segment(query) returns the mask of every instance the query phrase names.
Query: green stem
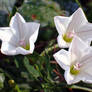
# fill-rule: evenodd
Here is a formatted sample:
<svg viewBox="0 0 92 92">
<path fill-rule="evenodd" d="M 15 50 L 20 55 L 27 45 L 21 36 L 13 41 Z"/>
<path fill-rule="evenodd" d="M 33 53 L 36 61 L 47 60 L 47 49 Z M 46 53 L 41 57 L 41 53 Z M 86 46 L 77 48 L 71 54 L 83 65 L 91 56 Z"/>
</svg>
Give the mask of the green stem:
<svg viewBox="0 0 92 92">
<path fill-rule="evenodd" d="M 21 91 L 18 86 L 16 83 L 15 90 L 17 90 L 17 92 L 21 92 Z"/>
<path fill-rule="evenodd" d="M 12 78 L 7 72 L 0 68 L 0 72 L 3 72 L 9 79 L 13 79 Z"/>
<path fill-rule="evenodd" d="M 79 6 L 80 7 L 83 9 L 81 4 L 80 4 L 79 0 L 75 0 L 76 2 Z"/>
<path fill-rule="evenodd" d="M 77 89 L 86 91 L 91 92 L 92 92 L 92 89 L 90 88 L 85 87 L 76 85 L 70 85 L 72 86 L 65 84 L 67 83 L 60 83 L 62 84 L 57 86 L 60 87 L 62 87 L 60 86 L 67 88 Z"/>
<path fill-rule="evenodd" d="M 83 8 L 80 2 L 78 1 L 80 0 L 75 0 L 77 4 L 78 4 L 80 8 L 82 8 L 83 11 Z M 84 10 L 84 14 L 87 19 L 86 13 L 85 15 L 85 11 Z"/>
<path fill-rule="evenodd" d="M 90 88 L 83 87 L 75 85 L 71 86 L 70 88 L 74 89 L 78 89 L 87 91 L 92 92 L 92 89 Z"/>
<path fill-rule="evenodd" d="M 47 48 L 40 54 L 40 56 L 44 56 L 45 54 L 49 54 L 48 53 L 56 48 L 58 48 L 58 44 L 55 44 L 54 46 Z"/>
</svg>

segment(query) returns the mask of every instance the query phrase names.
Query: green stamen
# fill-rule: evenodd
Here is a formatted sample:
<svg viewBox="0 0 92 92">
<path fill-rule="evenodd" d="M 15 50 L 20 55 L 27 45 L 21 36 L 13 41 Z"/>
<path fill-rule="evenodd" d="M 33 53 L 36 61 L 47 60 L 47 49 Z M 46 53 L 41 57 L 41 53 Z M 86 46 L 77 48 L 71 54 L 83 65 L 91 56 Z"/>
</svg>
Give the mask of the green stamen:
<svg viewBox="0 0 92 92">
<path fill-rule="evenodd" d="M 27 50 L 31 49 L 30 48 L 30 45 L 28 43 L 25 48 Z"/>
<path fill-rule="evenodd" d="M 24 40 L 20 40 L 19 43 L 21 47 L 27 50 L 31 49 L 30 48 L 30 46 L 28 42 L 27 44 Z"/>
<path fill-rule="evenodd" d="M 30 48 L 30 45 L 28 44 L 25 45 L 27 46 L 23 46 L 21 47 L 27 50 L 31 49 Z"/>
<path fill-rule="evenodd" d="M 73 38 L 72 36 L 71 38 L 66 35 L 68 34 L 64 34 L 63 37 L 64 41 L 68 42 L 66 43 L 71 43 Z"/>
<path fill-rule="evenodd" d="M 70 68 L 70 73 L 73 75 L 78 75 L 80 71 L 81 70 L 76 69 L 73 64 Z"/>
</svg>

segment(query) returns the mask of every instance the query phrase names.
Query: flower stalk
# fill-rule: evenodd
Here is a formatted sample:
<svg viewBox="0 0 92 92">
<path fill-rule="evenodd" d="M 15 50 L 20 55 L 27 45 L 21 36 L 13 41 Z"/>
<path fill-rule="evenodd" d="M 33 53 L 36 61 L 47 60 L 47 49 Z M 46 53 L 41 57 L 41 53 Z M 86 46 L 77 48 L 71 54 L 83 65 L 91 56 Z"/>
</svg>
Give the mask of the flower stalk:
<svg viewBox="0 0 92 92">
<path fill-rule="evenodd" d="M 40 55 L 41 56 L 45 56 L 43 55 L 47 54 L 53 50 L 59 47 L 58 44 L 56 44 L 50 47 L 45 49 Z"/>
<path fill-rule="evenodd" d="M 81 4 L 80 4 L 79 0 L 75 0 L 76 2 L 79 6 L 79 7 L 83 9 Z"/>
<path fill-rule="evenodd" d="M 86 91 L 92 92 L 92 89 L 90 88 L 83 87 L 75 85 L 73 85 L 69 88 L 76 89 L 78 89 Z"/>
</svg>

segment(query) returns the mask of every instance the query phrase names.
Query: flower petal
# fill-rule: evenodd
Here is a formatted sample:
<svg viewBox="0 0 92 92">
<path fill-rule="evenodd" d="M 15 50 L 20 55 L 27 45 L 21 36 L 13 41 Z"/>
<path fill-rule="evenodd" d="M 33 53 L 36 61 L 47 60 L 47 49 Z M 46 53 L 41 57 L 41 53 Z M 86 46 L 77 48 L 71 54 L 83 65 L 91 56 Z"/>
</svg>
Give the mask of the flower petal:
<svg viewBox="0 0 92 92">
<path fill-rule="evenodd" d="M 16 53 L 16 49 L 15 51 L 16 47 L 12 45 L 8 42 L 2 42 L 1 48 L 1 52 L 6 55 L 15 55 Z"/>
<path fill-rule="evenodd" d="M 32 49 L 31 50 L 27 50 L 21 47 L 17 47 L 13 45 L 8 42 L 3 42 L 2 44 L 1 51 L 3 54 L 8 55 L 14 55 L 23 54 L 21 55 L 31 54 L 32 53 L 34 49 L 33 48 L 33 43 L 31 46 Z M 31 41 L 31 43 L 32 43 L 32 42 Z"/>
<path fill-rule="evenodd" d="M 17 47 L 16 50 L 16 55 L 19 54 L 25 55 L 30 54 L 32 54 L 34 50 L 35 47 L 33 42 L 30 38 L 29 40 L 30 46 L 30 50 L 27 50 L 21 47 Z"/>
<path fill-rule="evenodd" d="M 91 23 L 87 23 L 83 25 L 76 33 L 80 38 L 81 36 L 81 39 L 87 42 L 88 45 L 89 43 L 89 46 L 92 40 L 92 24 Z"/>
<path fill-rule="evenodd" d="M 13 34 L 12 33 L 10 30 L 12 30 L 8 27 L 1 27 L 0 30 L 0 39 L 3 41 L 9 41 L 11 38 Z"/>
<path fill-rule="evenodd" d="M 18 44 L 18 40 L 16 36 L 15 38 L 15 36 L 12 32 L 12 30 L 8 27 L 1 27 L 0 30 L 0 39 L 3 41 L 11 43 L 14 45 L 17 45 Z"/>
<path fill-rule="evenodd" d="M 65 70 L 70 66 L 71 62 L 70 63 L 68 52 L 62 49 L 62 50 L 59 51 L 53 55 L 58 64 Z"/>
<path fill-rule="evenodd" d="M 66 70 L 64 76 L 67 83 L 67 84 L 71 85 L 72 84 L 78 83 L 78 82 L 82 81 L 86 83 L 92 83 L 92 75 L 89 74 L 83 71 L 79 73 L 79 74 L 75 76 L 70 74 L 70 70 L 68 70 L 70 69 Z M 91 69 L 91 71 L 92 71 L 92 70 Z"/>
<path fill-rule="evenodd" d="M 17 47 L 16 50 L 16 54 L 15 55 L 21 54 L 24 55 L 31 54 L 30 50 L 27 50 L 21 47 Z"/>
<path fill-rule="evenodd" d="M 86 83 L 92 83 L 92 75 L 86 72 L 82 72 L 84 73 L 81 75 L 81 80 Z M 92 68 L 91 71 L 92 73 Z"/>
<path fill-rule="evenodd" d="M 70 22 L 70 18 L 69 17 L 59 16 L 55 16 L 54 19 L 55 25 L 57 30 L 60 35 L 61 33 L 61 35 L 65 33 L 69 23 Z"/>
<path fill-rule="evenodd" d="M 85 53 L 89 48 L 90 47 L 86 44 L 84 44 L 86 43 L 82 41 L 79 37 L 75 36 L 73 39 L 73 40 L 70 46 L 69 51 L 71 54 L 72 56 L 74 54 L 76 57 L 77 55 L 78 61 L 82 58 L 81 57 L 85 55 Z"/>
<path fill-rule="evenodd" d="M 17 13 L 11 18 L 10 25 L 10 26 L 14 35 L 19 39 L 22 40 L 24 38 L 25 30 L 25 26 L 24 25 L 25 21 L 22 16 L 18 13 Z"/>
<path fill-rule="evenodd" d="M 81 26 L 88 22 L 85 16 L 85 14 L 84 14 L 82 9 L 80 8 L 79 8 L 71 15 L 71 19 L 72 19 L 68 26 L 67 31 L 68 32 L 75 30 L 73 31 L 77 32 Z"/>
<path fill-rule="evenodd" d="M 81 80 L 79 75 L 77 76 L 71 75 L 70 73 L 70 69 L 67 69 L 64 74 L 65 79 L 68 85 L 69 83 L 69 85 L 77 83 Z"/>
<path fill-rule="evenodd" d="M 60 35 L 57 37 L 57 41 L 60 48 L 68 48 L 70 44 L 71 43 L 67 43 L 63 40 L 62 35 Z"/>
<path fill-rule="evenodd" d="M 85 55 L 81 61 L 82 68 L 81 71 L 83 71 L 91 76 L 92 76 L 92 50 L 91 48 L 89 52 L 86 56 L 86 53 Z"/>
<path fill-rule="evenodd" d="M 29 41 L 30 43 L 30 53 L 33 53 L 35 46 L 33 41 L 30 37 Z"/>
<path fill-rule="evenodd" d="M 30 23 L 25 23 L 26 31 L 25 35 L 26 33 L 25 38 L 26 40 L 30 40 L 28 39 L 31 38 L 29 39 L 33 41 L 34 44 L 37 39 L 39 30 L 39 28 L 40 24 L 38 23 L 32 22 L 28 22 Z"/>
</svg>

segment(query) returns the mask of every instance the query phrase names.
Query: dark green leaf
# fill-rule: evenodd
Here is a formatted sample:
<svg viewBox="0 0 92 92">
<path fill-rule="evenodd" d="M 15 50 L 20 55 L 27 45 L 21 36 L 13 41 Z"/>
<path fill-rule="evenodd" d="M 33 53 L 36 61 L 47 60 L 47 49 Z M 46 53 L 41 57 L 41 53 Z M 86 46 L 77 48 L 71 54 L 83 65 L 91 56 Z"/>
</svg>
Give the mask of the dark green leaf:
<svg viewBox="0 0 92 92">
<path fill-rule="evenodd" d="M 29 73 L 36 78 L 40 76 L 39 72 L 31 65 L 30 65 L 29 61 L 25 56 L 24 61 L 24 65 Z"/>
</svg>

